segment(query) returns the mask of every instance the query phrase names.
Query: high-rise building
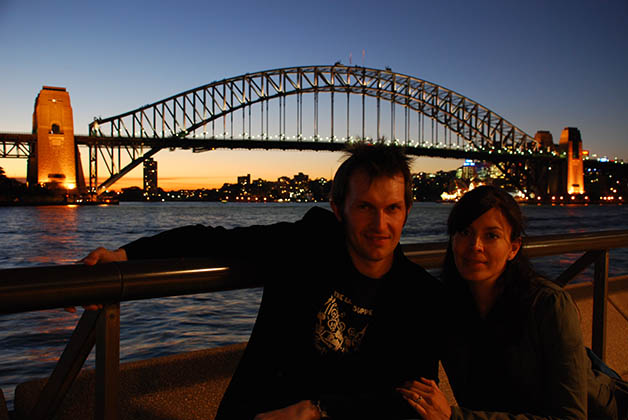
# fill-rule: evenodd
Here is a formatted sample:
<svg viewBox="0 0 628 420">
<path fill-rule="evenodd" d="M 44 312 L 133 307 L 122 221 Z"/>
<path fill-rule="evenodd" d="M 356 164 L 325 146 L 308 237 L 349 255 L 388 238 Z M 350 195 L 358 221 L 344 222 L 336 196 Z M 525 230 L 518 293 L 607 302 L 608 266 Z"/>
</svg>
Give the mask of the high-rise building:
<svg viewBox="0 0 628 420">
<path fill-rule="evenodd" d="M 154 159 L 150 158 L 146 158 L 144 162 L 144 175 L 143 180 L 144 192 L 146 197 L 151 197 L 157 194 L 158 190 L 158 184 L 157 163 Z"/>
<path fill-rule="evenodd" d="M 247 176 L 238 176 L 237 179 L 237 184 L 242 185 L 250 185 L 251 183 L 251 178 L 250 174 L 245 175 Z"/>
</svg>

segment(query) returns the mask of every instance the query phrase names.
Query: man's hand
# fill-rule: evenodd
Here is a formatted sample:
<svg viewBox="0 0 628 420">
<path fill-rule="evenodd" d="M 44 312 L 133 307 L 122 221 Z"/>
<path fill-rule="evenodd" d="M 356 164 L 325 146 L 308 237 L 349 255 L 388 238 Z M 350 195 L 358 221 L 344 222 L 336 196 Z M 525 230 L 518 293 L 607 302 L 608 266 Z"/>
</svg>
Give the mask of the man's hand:
<svg viewBox="0 0 628 420">
<path fill-rule="evenodd" d="M 110 250 L 100 247 L 90 252 L 86 257 L 79 261 L 87 265 L 95 265 L 101 263 L 117 262 L 122 261 L 127 261 L 127 255 L 125 250 L 121 248 L 117 250 Z"/>
<path fill-rule="evenodd" d="M 259 414 L 253 420 L 317 420 L 321 419 L 319 411 L 310 400 L 305 400 L 281 409 Z"/>
<path fill-rule="evenodd" d="M 105 263 L 123 261 L 128 261 L 126 251 L 121 248 L 117 250 L 110 250 L 100 247 L 91 252 L 78 262 L 91 266 L 101 263 Z M 84 310 L 96 310 L 101 309 L 102 305 L 85 305 Z M 76 307 L 68 307 L 64 310 L 71 313 L 76 313 Z"/>
<path fill-rule="evenodd" d="M 451 416 L 451 408 L 445 396 L 436 383 L 432 380 L 421 378 L 421 381 L 412 381 L 406 383 L 398 390 L 410 405 L 426 420 L 448 420 Z"/>
</svg>

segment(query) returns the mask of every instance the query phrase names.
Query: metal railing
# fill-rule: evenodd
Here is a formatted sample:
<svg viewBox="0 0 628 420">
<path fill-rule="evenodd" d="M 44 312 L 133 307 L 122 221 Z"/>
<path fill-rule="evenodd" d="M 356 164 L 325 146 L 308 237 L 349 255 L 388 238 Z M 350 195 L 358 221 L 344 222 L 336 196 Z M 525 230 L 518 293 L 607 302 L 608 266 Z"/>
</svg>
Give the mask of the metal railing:
<svg viewBox="0 0 628 420">
<path fill-rule="evenodd" d="M 118 418 L 120 323 L 120 302 L 169 296 L 222 291 L 263 286 L 240 275 L 236 266 L 228 267 L 210 259 L 133 261 L 92 266 L 78 265 L 8 269 L 0 270 L 0 313 L 4 314 L 98 303 L 102 304 L 102 310 L 84 312 L 29 417 L 34 420 L 52 418 L 92 349 L 96 344 L 96 374 L 95 419 L 112 420 Z M 594 264 L 593 291 L 593 322 L 592 349 L 604 360 L 606 347 L 606 323 L 609 281 L 609 249 L 628 247 L 628 230 L 528 237 L 524 250 L 531 258 L 579 252 L 585 253 L 554 280 L 561 285 L 565 285 L 590 265 Z M 435 268 L 441 265 L 446 251 L 447 243 L 404 244 L 404 252 L 411 260 L 427 268 Z M 628 274 L 610 279 L 618 281 L 628 281 Z"/>
</svg>

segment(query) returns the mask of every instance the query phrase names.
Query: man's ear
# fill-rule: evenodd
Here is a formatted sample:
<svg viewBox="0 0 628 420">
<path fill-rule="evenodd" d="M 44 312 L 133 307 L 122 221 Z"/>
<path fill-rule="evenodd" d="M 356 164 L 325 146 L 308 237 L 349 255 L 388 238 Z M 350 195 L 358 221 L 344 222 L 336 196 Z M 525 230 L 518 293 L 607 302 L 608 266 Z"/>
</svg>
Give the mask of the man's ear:
<svg viewBox="0 0 628 420">
<path fill-rule="evenodd" d="M 343 221 L 342 212 L 342 211 L 335 202 L 331 201 L 330 200 L 330 205 L 338 221 L 341 222 Z"/>
</svg>

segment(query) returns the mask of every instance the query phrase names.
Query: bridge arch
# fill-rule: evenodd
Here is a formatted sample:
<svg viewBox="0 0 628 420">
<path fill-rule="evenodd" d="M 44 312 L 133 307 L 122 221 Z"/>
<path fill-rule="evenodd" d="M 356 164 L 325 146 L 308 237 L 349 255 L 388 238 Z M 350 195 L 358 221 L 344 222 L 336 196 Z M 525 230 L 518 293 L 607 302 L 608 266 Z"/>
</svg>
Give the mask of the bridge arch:
<svg viewBox="0 0 628 420">
<path fill-rule="evenodd" d="M 426 116 L 463 138 L 474 150 L 507 149 L 511 152 L 536 149 L 537 144 L 532 137 L 499 115 L 478 103 L 445 87 L 414 77 L 391 71 L 354 66 L 338 65 L 329 66 L 312 66 L 284 68 L 246 74 L 210 83 L 116 116 L 96 120 L 90 124 L 90 135 L 142 138 L 207 137 L 206 125 L 238 111 L 271 101 L 283 99 L 289 96 L 316 95 L 320 93 L 343 93 L 373 98 L 379 101 L 390 102 Z M 325 139 L 317 135 L 316 116 L 313 141 L 326 141 L 351 140 L 346 137 L 340 138 L 333 135 Z M 259 137 L 267 139 L 271 138 L 267 130 Z M 280 127 L 277 140 L 283 139 Z M 303 139 L 300 131 L 296 136 Z M 251 130 L 246 135 L 251 138 Z"/>
<path fill-rule="evenodd" d="M 380 127 L 382 101 L 391 105 L 390 140 L 413 149 L 410 153 L 418 155 L 460 157 L 461 152 L 472 158 L 474 153 L 486 156 L 494 152 L 501 154 L 500 161 L 536 152 L 539 146 L 532 137 L 496 113 L 468 98 L 442 86 L 414 77 L 392 71 L 337 64 L 330 66 L 307 66 L 283 68 L 250 73 L 210 83 L 112 117 L 95 119 L 89 126 L 90 136 L 103 137 L 103 141 L 90 147 L 90 190 L 99 191 L 111 185 L 142 162 L 164 148 L 189 148 L 200 151 L 215 147 L 275 148 L 340 150 L 345 142 L 363 139 L 369 140 L 385 138 Z M 435 124 L 438 142 L 438 124 L 450 133 L 449 144 L 430 144 L 421 140 L 412 140 L 409 135 L 409 111 L 432 120 L 432 143 Z M 338 136 L 334 126 L 334 95 L 346 94 L 346 132 L 344 136 Z M 321 135 L 319 128 L 319 95 L 329 95 L 331 99 L 330 136 Z M 350 136 L 350 97 L 361 97 L 361 135 Z M 286 130 L 286 99 L 290 97 L 296 97 L 296 135 L 291 143 Z M 313 97 L 313 135 L 309 136 L 303 134 L 303 97 Z M 365 98 L 376 102 L 377 128 L 370 137 L 365 130 Z M 404 138 L 400 140 L 395 134 L 395 109 L 399 106 L 404 109 Z M 97 185 L 98 159 L 99 152 L 111 176 L 101 185 Z M 269 106 L 278 106 L 279 121 L 275 134 L 270 135 Z M 234 115 L 240 111 L 242 115 L 242 134 L 234 136 Z M 258 108 L 261 115 L 257 117 L 260 129 L 257 135 L 252 133 L 253 107 Z M 123 167 L 120 155 L 121 139 L 131 163 Z M 464 146 L 451 142 L 451 132 L 463 140 Z M 223 132 L 217 136 L 214 127 L 222 119 Z M 227 128 L 226 119 L 230 118 L 230 134 Z M 151 148 L 145 153 L 143 147 Z"/>
</svg>

